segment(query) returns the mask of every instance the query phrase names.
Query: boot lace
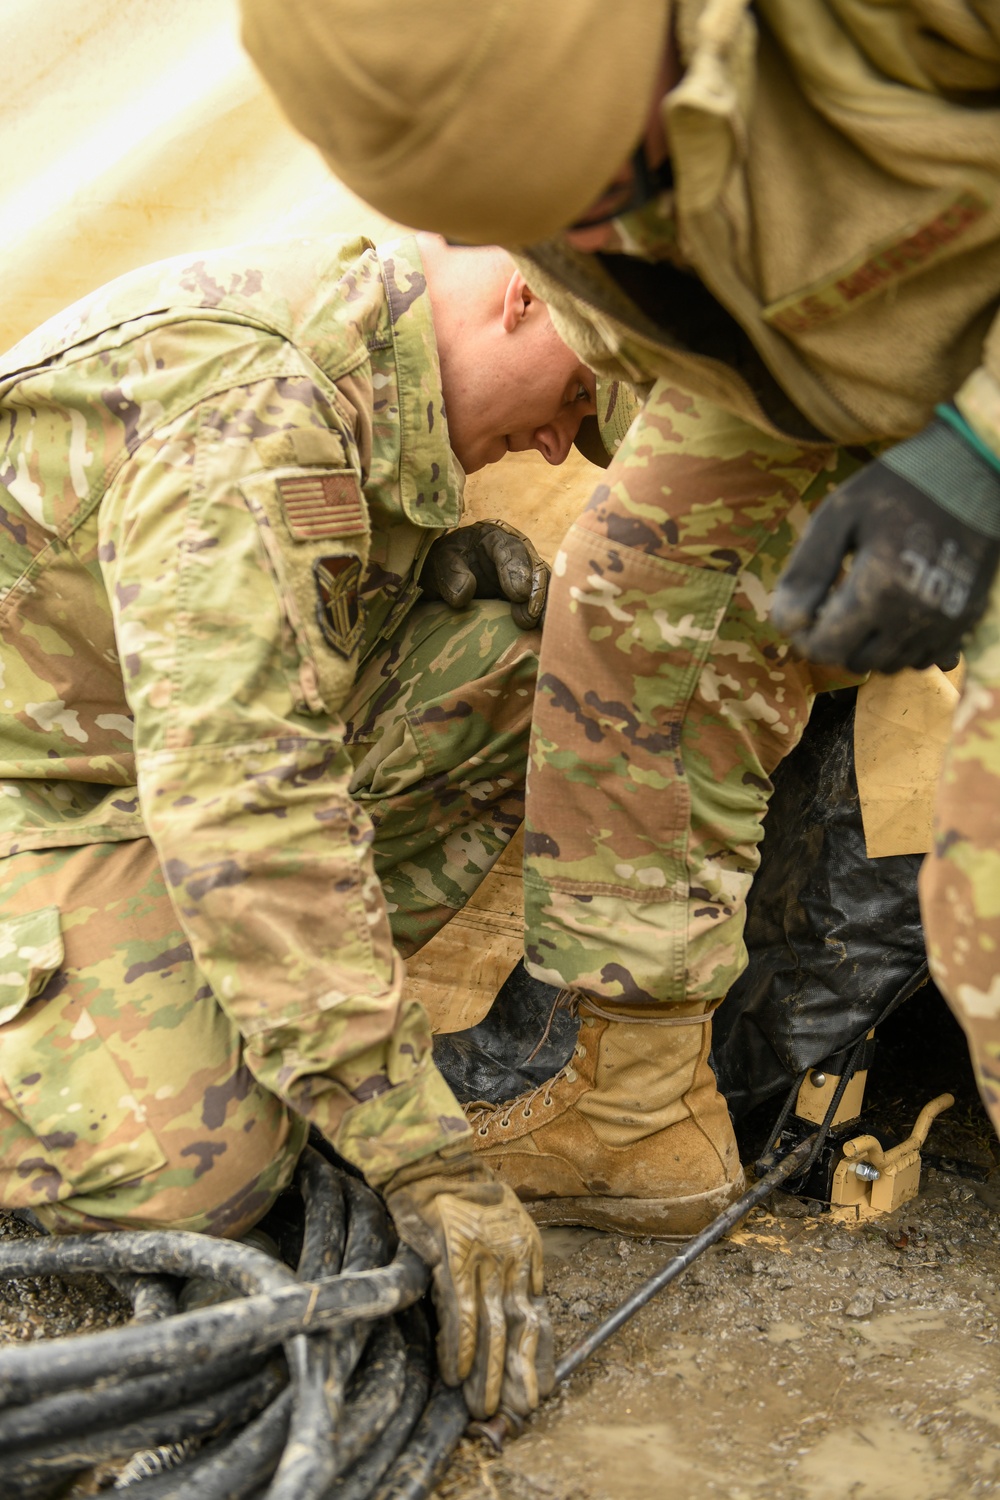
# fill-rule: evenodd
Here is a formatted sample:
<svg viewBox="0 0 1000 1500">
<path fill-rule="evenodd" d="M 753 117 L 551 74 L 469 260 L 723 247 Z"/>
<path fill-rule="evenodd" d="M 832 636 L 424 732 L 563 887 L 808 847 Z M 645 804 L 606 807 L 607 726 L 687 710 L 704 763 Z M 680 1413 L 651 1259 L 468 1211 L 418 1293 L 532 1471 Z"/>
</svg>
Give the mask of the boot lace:
<svg viewBox="0 0 1000 1500">
<path fill-rule="evenodd" d="M 573 1082 L 577 1076 L 573 1064 L 575 1058 L 586 1056 L 586 1046 L 578 1040 L 574 1047 L 573 1058 L 551 1078 L 533 1089 L 508 1101 L 495 1104 L 485 1101 L 473 1101 L 466 1108 L 466 1117 L 471 1127 L 475 1128 L 480 1136 L 486 1136 L 494 1120 L 502 1128 L 509 1128 L 513 1113 L 520 1105 L 524 1119 L 530 1119 L 533 1114 L 532 1105 L 539 1100 L 542 1107 L 552 1107 L 553 1101 L 550 1090 L 563 1079 Z"/>
</svg>

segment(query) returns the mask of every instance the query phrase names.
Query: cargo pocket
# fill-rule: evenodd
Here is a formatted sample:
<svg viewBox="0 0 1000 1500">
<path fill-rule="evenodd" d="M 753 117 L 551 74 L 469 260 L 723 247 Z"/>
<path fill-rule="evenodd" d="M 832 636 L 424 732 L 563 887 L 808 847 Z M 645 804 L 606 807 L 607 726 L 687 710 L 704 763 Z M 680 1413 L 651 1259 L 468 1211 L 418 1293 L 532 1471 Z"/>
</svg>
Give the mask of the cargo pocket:
<svg viewBox="0 0 1000 1500">
<path fill-rule="evenodd" d="M 298 711 L 319 715 L 337 711 L 353 685 L 365 629 L 362 588 L 370 550 L 370 529 L 367 507 L 357 474 L 352 469 L 285 468 L 243 477 L 240 490 L 260 529 L 262 544 L 273 573 L 275 587 L 299 653 L 298 678 L 291 684 Z"/>
<path fill-rule="evenodd" d="M 102 1039 L 88 1010 L 66 990 L 46 998 L 43 992 L 62 964 L 64 953 L 58 908 L 51 906 L 0 922 L 0 1126 L 2 1202 L 8 1208 L 42 1205 L 80 1194 L 95 1194 L 163 1167 L 167 1161 L 153 1132 L 143 1123 L 141 1104 L 134 1098 L 108 1044 Z"/>
<path fill-rule="evenodd" d="M 611 542 L 577 524 L 569 532 L 554 567 L 533 719 L 524 869 L 526 949 L 535 974 L 617 998 L 641 1000 L 674 998 L 674 986 L 684 971 L 691 797 L 682 751 L 682 731 L 694 689 L 708 661 L 735 586 L 735 576 L 708 568 L 698 568 Z"/>
</svg>

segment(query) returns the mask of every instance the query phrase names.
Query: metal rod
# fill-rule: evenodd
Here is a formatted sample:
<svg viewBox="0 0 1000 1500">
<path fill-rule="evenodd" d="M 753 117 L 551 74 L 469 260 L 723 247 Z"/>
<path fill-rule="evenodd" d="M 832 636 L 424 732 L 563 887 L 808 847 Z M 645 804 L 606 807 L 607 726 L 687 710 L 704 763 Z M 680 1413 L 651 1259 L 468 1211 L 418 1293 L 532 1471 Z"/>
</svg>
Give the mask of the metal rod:
<svg viewBox="0 0 1000 1500">
<path fill-rule="evenodd" d="M 798 1171 L 807 1160 L 816 1140 L 816 1131 L 802 1141 L 698 1234 L 685 1243 L 684 1248 L 564 1354 L 555 1366 L 555 1385 L 560 1385 L 641 1308 L 691 1265 L 693 1261 L 737 1224 L 775 1188 Z M 485 1438 L 500 1452 L 507 1437 L 523 1429 L 522 1420 L 502 1409 L 492 1419 L 470 1423 L 469 1431 Z"/>
<path fill-rule="evenodd" d="M 778 1185 L 794 1173 L 807 1157 L 814 1139 L 812 1135 L 798 1145 L 771 1170 L 725 1210 L 702 1231 L 685 1243 L 682 1250 L 615 1309 L 612 1313 L 569 1349 L 556 1365 L 556 1384 L 562 1383 L 614 1333 L 642 1307 L 686 1269 L 708 1248 L 739 1222 Z"/>
</svg>

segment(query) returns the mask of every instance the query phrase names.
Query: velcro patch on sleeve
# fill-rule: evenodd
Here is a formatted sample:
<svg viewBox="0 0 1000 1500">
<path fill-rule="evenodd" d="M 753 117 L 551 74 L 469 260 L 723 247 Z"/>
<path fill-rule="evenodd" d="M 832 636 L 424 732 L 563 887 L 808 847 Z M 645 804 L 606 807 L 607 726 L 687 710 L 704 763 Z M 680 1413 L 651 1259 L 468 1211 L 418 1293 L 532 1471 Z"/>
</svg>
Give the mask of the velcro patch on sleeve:
<svg viewBox="0 0 1000 1500">
<path fill-rule="evenodd" d="M 277 486 L 283 513 L 291 535 L 297 540 L 310 541 L 358 534 L 367 530 L 366 512 L 357 476 L 352 469 L 311 474 L 305 473 L 278 479 Z"/>
<path fill-rule="evenodd" d="M 320 558 L 313 563 L 313 571 L 317 592 L 317 620 L 325 640 L 341 657 L 348 660 L 359 645 L 365 624 L 360 609 L 359 593 L 362 575 L 361 558 L 351 554 Z"/>
</svg>

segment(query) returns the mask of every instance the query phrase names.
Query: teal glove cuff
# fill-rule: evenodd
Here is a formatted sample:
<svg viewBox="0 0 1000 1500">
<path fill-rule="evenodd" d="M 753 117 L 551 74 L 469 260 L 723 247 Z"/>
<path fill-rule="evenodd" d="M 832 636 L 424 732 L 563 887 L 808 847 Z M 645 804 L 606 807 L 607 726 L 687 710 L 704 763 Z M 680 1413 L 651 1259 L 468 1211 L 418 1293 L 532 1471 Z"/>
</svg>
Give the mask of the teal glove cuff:
<svg viewBox="0 0 1000 1500">
<path fill-rule="evenodd" d="M 940 404 L 935 409 L 936 415 L 945 422 L 978 452 L 983 459 L 1000 473 L 1000 453 L 994 452 L 970 425 L 956 405 Z"/>
<path fill-rule="evenodd" d="M 939 416 L 914 437 L 882 453 L 877 461 L 906 480 L 944 510 L 983 536 L 1000 541 L 1000 459 L 990 454 L 955 408 L 938 408 Z"/>
</svg>

